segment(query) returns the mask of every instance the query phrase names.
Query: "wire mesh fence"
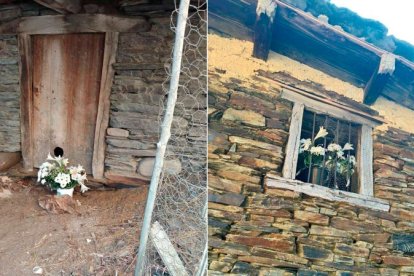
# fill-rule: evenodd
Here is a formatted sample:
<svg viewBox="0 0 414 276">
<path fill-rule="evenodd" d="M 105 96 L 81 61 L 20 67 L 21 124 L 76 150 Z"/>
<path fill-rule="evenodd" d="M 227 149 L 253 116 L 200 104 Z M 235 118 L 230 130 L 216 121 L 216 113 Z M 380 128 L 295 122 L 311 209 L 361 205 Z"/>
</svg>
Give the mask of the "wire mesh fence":
<svg viewBox="0 0 414 276">
<path fill-rule="evenodd" d="M 198 2 L 190 2 L 189 11 L 185 29 L 181 69 L 178 90 L 178 95 L 171 128 L 171 135 L 165 153 L 164 164 L 159 182 L 154 205 L 148 242 L 144 256 L 142 274 L 147 275 L 204 275 L 203 259 L 206 253 L 207 235 L 206 231 L 207 227 L 207 127 L 207 11 L 206 1 Z M 175 33 L 179 1 L 177 0 L 176 9 L 171 16 L 171 30 Z M 163 88 L 167 96 L 172 73 L 168 70 L 168 77 L 164 83 Z M 159 117 L 160 123 L 165 115 L 165 108 Z M 166 106 L 165 101 L 161 105 Z"/>
</svg>

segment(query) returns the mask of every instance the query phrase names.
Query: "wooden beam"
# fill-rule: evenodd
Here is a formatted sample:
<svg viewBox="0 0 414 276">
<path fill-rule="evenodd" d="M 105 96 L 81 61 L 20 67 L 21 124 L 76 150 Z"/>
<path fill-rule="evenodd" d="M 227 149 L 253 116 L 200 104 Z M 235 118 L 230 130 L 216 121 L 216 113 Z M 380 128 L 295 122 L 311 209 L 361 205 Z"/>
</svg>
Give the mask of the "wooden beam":
<svg viewBox="0 0 414 276">
<path fill-rule="evenodd" d="M 78 13 L 81 9 L 82 8 L 80 2 L 80 0 L 34 0 L 35 2 L 48 8 L 63 14 L 74 13 Z"/>
<path fill-rule="evenodd" d="M 71 15 L 52 15 L 42 16 L 24 17 L 20 18 L 18 22 L 13 22 L 13 24 L 3 25 L 0 26 L 0 33 L 14 34 L 18 33 L 31 34 L 59 34 L 72 33 L 95 32 L 144 32 L 150 30 L 151 26 L 149 22 L 143 17 L 130 17 L 114 15 L 96 14 L 73 14 Z"/>
<path fill-rule="evenodd" d="M 304 104 L 302 103 L 295 102 L 293 107 L 291 120 L 290 125 L 288 142 L 286 148 L 285 160 L 282 173 L 283 173 L 283 177 L 290 179 L 296 179 L 296 171 L 299 152 L 299 146 L 302 124 L 304 109 Z"/>
<path fill-rule="evenodd" d="M 373 127 L 383 124 L 383 120 L 377 117 L 367 114 L 355 109 L 342 105 L 331 100 L 327 99 L 303 92 L 299 90 L 287 89 L 283 88 L 281 97 L 287 100 L 294 102 L 303 103 L 306 108 L 314 112 L 319 113 L 325 114 L 347 121 L 351 121 L 360 124 L 364 124 Z"/>
<path fill-rule="evenodd" d="M 105 38 L 105 44 L 103 60 L 101 81 L 99 98 L 98 111 L 96 122 L 95 136 L 94 143 L 92 166 L 92 170 L 94 178 L 99 179 L 104 179 L 104 163 L 106 146 L 105 139 L 106 132 L 109 122 L 110 96 L 114 74 L 114 69 L 112 65 L 114 65 L 117 51 L 119 33 L 107 32 Z"/>
<path fill-rule="evenodd" d="M 332 189 L 318 185 L 314 184 L 306 183 L 296 180 L 292 180 L 286 179 L 276 175 L 268 174 L 265 179 L 265 184 L 267 189 L 273 189 L 271 188 L 281 189 L 285 189 L 305 194 L 310 196 L 317 197 L 332 201 L 336 201 L 345 202 L 351 205 L 357 206 L 388 212 L 390 208 L 389 202 L 385 200 L 376 198 L 366 195 Z"/>
<path fill-rule="evenodd" d="M 255 57 L 266 61 L 268 57 L 270 49 L 270 45 L 272 40 L 273 27 L 274 20 L 276 13 L 277 6 L 275 0 L 259 0 L 257 4 L 256 15 L 256 20 L 254 30 L 254 42 L 253 57 Z"/>
<path fill-rule="evenodd" d="M 366 125 L 362 125 L 360 130 L 359 137 L 358 153 L 357 160 L 359 179 L 359 193 L 363 195 L 374 196 L 373 179 L 373 146 L 372 127 Z"/>
<path fill-rule="evenodd" d="M 285 3 L 280 0 L 275 0 L 278 6 L 286 8 L 296 12 L 302 16 L 305 19 L 309 21 L 321 25 L 319 26 L 324 26 L 331 31 L 341 36 L 342 36 L 342 40 L 346 39 L 358 45 L 371 52 L 376 54 L 377 56 L 381 56 L 388 53 L 387 51 L 367 42 L 364 40 L 343 30 L 336 28 L 332 25 L 326 24 L 307 12 L 294 7 L 289 4 Z M 411 61 L 401 56 L 396 56 L 396 58 L 409 68 L 414 69 L 414 62 Z"/>
<path fill-rule="evenodd" d="M 150 234 L 151 238 L 155 247 L 163 262 L 166 266 L 168 268 L 168 272 L 173 276 L 184 276 L 188 275 L 188 274 L 175 248 L 168 237 L 167 233 L 166 233 L 161 225 L 157 221 L 152 224 Z"/>
<path fill-rule="evenodd" d="M 217 32 L 225 34 L 227 36 L 231 36 L 239 39 L 251 41 L 253 35 L 253 31 L 249 28 L 239 22 L 223 16 L 217 14 L 209 10 L 208 15 L 208 26 L 209 30 L 213 30 Z"/>
<path fill-rule="evenodd" d="M 374 116 L 378 116 L 379 114 L 377 111 L 366 105 L 361 102 L 354 100 L 336 92 L 326 89 L 320 86 L 320 84 L 315 83 L 309 80 L 300 80 L 290 75 L 285 72 L 275 72 L 267 71 L 260 69 L 256 70 L 257 76 L 263 77 L 269 79 L 278 84 L 282 87 L 286 87 L 286 88 L 305 92 L 306 94 L 310 94 L 324 99 L 328 99 L 346 106 L 360 111 L 367 114 Z"/>
<path fill-rule="evenodd" d="M 21 93 L 21 102 L 20 106 L 21 122 L 21 146 L 23 161 L 23 169 L 28 172 L 33 171 L 34 162 L 33 157 L 32 129 L 33 127 L 32 117 L 33 105 L 32 80 L 32 60 L 31 39 L 29 35 L 23 34 L 18 36 L 18 43 L 20 56 L 19 65 L 19 69 Z"/>
<path fill-rule="evenodd" d="M 319 69 L 324 72 L 352 83 L 360 87 L 366 85 L 375 69 L 378 58 L 387 52 L 355 36 L 338 29 L 321 21 L 304 11 L 278 0 L 275 0 L 277 7 L 277 22 L 273 34 L 272 50 Z M 257 0 L 235 1 L 231 0 L 209 1 L 209 29 L 240 39 L 253 41 L 253 32 L 256 13 Z M 327 43 L 332 53 L 328 55 L 333 59 L 326 60 L 325 53 L 326 49 L 319 50 L 316 48 L 314 52 L 309 53 L 309 44 L 303 44 L 304 38 L 311 42 L 313 47 L 319 47 Z M 396 56 L 396 60 L 400 63 L 400 67 L 414 70 L 414 63 L 400 56 Z M 396 90 L 412 92 L 406 85 Z M 411 79 L 403 76 L 402 72 L 398 72 L 401 79 Z M 283 40 L 275 41 L 277 37 L 283 37 Z M 342 62 L 338 64 L 338 55 Z M 399 83 L 392 86 L 397 88 Z M 396 81 L 393 76 L 392 81 Z M 387 84 L 387 93 L 389 89 Z M 355 67 L 358 62 L 359 66 Z"/>
<path fill-rule="evenodd" d="M 366 86 L 364 92 L 364 99 L 363 101 L 365 104 L 372 105 L 381 94 L 390 78 L 395 70 L 395 56 L 390 53 L 386 53 L 381 56 L 381 59 L 376 71 L 374 72 Z"/>
</svg>

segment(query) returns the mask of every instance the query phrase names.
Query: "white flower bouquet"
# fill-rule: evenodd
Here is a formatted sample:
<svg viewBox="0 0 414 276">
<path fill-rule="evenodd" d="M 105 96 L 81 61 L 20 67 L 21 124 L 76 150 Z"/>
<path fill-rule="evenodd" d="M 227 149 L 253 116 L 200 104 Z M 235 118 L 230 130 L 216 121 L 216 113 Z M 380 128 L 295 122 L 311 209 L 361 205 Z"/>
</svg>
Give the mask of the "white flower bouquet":
<svg viewBox="0 0 414 276">
<path fill-rule="evenodd" d="M 66 189 L 72 189 L 79 185 L 82 193 L 86 192 L 89 188 L 83 183 L 88 180 L 84 169 L 81 165 L 68 167 L 68 159 L 59 156 L 57 157 L 53 157 L 48 153 L 47 161 L 42 164 L 41 165 L 38 172 L 38 177 L 37 181 L 44 185 L 48 185 L 51 190 Z"/>
<path fill-rule="evenodd" d="M 320 129 L 317 134 L 313 139 L 313 140 L 309 138 L 307 139 L 301 139 L 300 142 L 299 152 L 303 157 L 305 168 L 302 169 L 309 168 L 311 165 L 316 166 L 321 166 L 323 162 L 326 149 L 321 145 L 316 145 L 316 141 L 321 138 L 325 137 L 328 133 L 325 129 L 324 127 L 320 127 Z"/>
<path fill-rule="evenodd" d="M 329 169 L 329 170 L 334 169 L 340 174 L 349 178 L 354 173 L 355 169 L 356 161 L 355 156 L 351 155 L 349 151 L 354 150 L 353 144 L 347 143 L 342 147 L 341 145 L 334 143 L 330 143 L 326 148 L 322 145 L 317 145 L 316 142 L 318 139 L 323 138 L 329 134 L 324 127 L 320 127 L 320 129 L 312 141 L 312 139 L 300 139 L 299 153 L 302 155 L 304 163 L 304 168 L 301 168 L 297 174 L 298 174 L 303 170 L 312 166 Z M 347 152 L 347 156 L 344 156 L 345 152 Z"/>
<path fill-rule="evenodd" d="M 349 177 L 352 176 L 355 170 L 356 160 L 355 156 L 349 154 L 349 151 L 353 150 L 353 145 L 347 142 L 342 148 L 339 144 L 332 143 L 328 146 L 327 151 L 328 152 L 327 157 L 328 157 L 325 164 L 327 168 L 332 169 L 336 166 L 336 171 L 341 175 Z M 344 156 L 344 151 L 348 151 L 348 155 Z"/>
</svg>

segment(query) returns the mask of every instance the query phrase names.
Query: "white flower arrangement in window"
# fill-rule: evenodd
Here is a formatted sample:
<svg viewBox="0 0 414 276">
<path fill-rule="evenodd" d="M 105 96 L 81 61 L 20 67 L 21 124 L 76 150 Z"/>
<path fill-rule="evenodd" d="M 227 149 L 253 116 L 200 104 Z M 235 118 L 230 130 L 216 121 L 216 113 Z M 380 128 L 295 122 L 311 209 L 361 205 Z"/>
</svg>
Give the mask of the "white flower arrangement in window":
<svg viewBox="0 0 414 276">
<path fill-rule="evenodd" d="M 352 143 L 346 143 L 343 147 L 336 143 L 331 143 L 326 147 L 321 144 L 317 144 L 318 139 L 326 137 L 328 133 L 324 127 L 320 127 L 320 128 L 314 139 L 300 139 L 299 153 L 303 158 L 303 167 L 299 167 L 297 174 L 298 176 L 303 170 L 316 168 L 318 171 L 318 178 L 317 183 L 329 181 L 323 177 L 325 176 L 329 177 L 331 171 L 334 171 L 342 177 L 346 177 L 346 187 L 349 187 L 351 176 L 354 174 L 356 165 L 356 160 L 355 156 L 350 154 L 350 150 L 354 150 Z M 321 181 L 320 177 L 324 178 Z"/>
<path fill-rule="evenodd" d="M 38 177 L 37 181 L 43 185 L 47 185 L 51 190 L 56 190 L 59 196 L 65 194 L 72 196 L 73 190 L 76 186 L 80 186 L 81 192 L 83 193 L 90 189 L 83 183 L 88 180 L 84 169 L 81 165 L 68 167 L 69 160 L 59 156 L 54 158 L 48 153 L 47 161 L 42 164 L 41 165 L 38 172 Z"/>
</svg>

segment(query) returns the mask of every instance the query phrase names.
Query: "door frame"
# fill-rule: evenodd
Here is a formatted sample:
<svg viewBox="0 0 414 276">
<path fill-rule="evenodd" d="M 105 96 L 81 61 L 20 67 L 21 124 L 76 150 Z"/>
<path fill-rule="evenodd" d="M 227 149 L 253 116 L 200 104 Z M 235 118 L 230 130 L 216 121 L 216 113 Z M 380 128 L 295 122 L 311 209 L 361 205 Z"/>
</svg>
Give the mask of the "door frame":
<svg viewBox="0 0 414 276">
<path fill-rule="evenodd" d="M 113 65 L 115 61 L 117 50 L 119 33 L 108 30 L 107 25 L 100 29 L 99 26 L 91 29 L 91 25 L 96 21 L 96 16 L 90 15 L 88 20 L 84 20 L 81 24 L 73 20 L 65 21 L 65 26 L 56 23 L 62 21 L 62 16 L 54 16 L 25 18 L 26 26 L 31 26 L 26 30 L 20 30 L 18 37 L 18 45 L 20 54 L 19 69 L 21 92 L 20 104 L 21 140 L 21 146 L 23 161 L 23 169 L 27 171 L 33 171 L 34 167 L 33 150 L 33 111 L 33 89 L 32 78 L 33 74 L 32 55 L 32 45 L 31 36 L 37 34 L 57 34 L 80 33 L 88 33 L 97 32 L 105 34 L 104 51 L 99 96 L 98 110 L 97 114 L 95 132 L 92 165 L 92 171 L 93 177 L 97 180 L 104 180 L 104 162 L 106 145 L 105 140 L 106 130 L 108 126 L 109 122 L 110 96 L 114 73 Z M 47 24 L 37 24 L 39 20 Z M 38 29 L 32 27 L 38 25 Z M 119 27 L 114 29 L 119 31 Z"/>
</svg>

